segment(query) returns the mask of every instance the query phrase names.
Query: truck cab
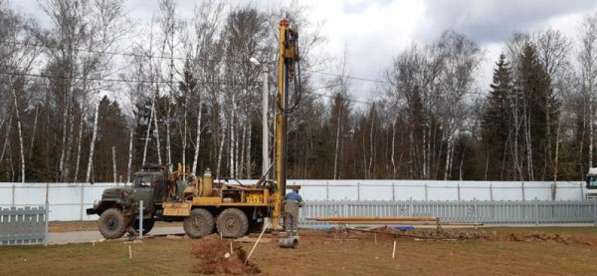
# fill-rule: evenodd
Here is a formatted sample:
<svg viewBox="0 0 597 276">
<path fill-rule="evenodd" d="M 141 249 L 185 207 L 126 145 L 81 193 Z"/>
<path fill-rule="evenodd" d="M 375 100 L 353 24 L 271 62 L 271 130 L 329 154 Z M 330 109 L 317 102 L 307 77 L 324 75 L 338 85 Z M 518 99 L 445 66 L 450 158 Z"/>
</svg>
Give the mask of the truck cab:
<svg viewBox="0 0 597 276">
<path fill-rule="evenodd" d="M 139 226 L 139 221 L 138 217 L 139 209 L 139 203 L 143 201 L 143 212 L 144 216 L 143 227 L 144 234 L 150 231 L 154 223 L 154 216 L 158 213 L 155 206 L 167 199 L 169 186 L 164 168 L 153 165 L 148 165 L 138 172 L 134 174 L 132 185 L 127 185 L 119 187 L 107 188 L 102 194 L 101 200 L 94 202 L 93 207 L 86 210 L 87 215 L 96 214 L 100 216 L 99 223 L 99 229 L 103 236 L 107 238 L 119 238 L 127 232 L 136 233 Z"/>
</svg>

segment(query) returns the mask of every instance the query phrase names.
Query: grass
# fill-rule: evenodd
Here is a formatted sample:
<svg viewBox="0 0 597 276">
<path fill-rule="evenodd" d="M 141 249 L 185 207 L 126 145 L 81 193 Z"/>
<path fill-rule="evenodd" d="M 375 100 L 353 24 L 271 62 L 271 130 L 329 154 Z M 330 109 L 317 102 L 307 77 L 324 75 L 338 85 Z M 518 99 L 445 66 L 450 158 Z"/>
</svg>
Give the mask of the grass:
<svg viewBox="0 0 597 276">
<path fill-rule="evenodd" d="M 569 245 L 553 242 L 462 241 L 416 241 L 412 239 L 400 239 L 398 243 L 397 260 L 391 258 L 393 238 L 377 236 L 377 244 L 369 233 L 341 238 L 322 232 L 304 232 L 298 249 L 279 249 L 275 241 L 260 244 L 252 258 L 266 275 L 465 275 L 597 275 L 597 228 L 585 228 L 505 229 L 501 228 L 488 231 L 513 232 L 557 232 L 591 241 L 592 245 Z M 162 238 L 145 239 L 143 243 L 132 245 L 134 258 L 128 258 L 128 245 L 119 240 L 94 244 L 79 244 L 52 246 L 0 247 L 0 275 L 190 275 L 193 266 L 196 262 L 190 254 L 192 245 L 198 241 L 186 239 L 170 239 Z M 250 249 L 251 244 L 244 244 L 245 249 Z"/>
</svg>

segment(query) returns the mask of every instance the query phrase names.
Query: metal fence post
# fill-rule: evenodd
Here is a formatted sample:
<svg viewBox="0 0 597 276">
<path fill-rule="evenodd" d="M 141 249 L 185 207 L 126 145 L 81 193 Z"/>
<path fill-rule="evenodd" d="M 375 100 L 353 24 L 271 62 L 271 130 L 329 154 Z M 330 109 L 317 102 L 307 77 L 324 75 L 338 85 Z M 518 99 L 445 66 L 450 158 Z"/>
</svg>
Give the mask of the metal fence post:
<svg viewBox="0 0 597 276">
<path fill-rule="evenodd" d="M 11 207 L 15 207 L 16 206 L 15 199 L 15 192 L 16 186 L 15 188 L 15 184 L 13 181 L 12 186 L 12 192 Z"/>
<path fill-rule="evenodd" d="M 522 201 L 523 201 L 527 200 L 524 198 L 526 198 L 525 193 L 525 184 L 523 181 L 521 185 Z"/>
<path fill-rule="evenodd" d="M 461 201 L 461 188 L 460 183 L 457 183 L 457 200 L 460 201 Z"/>
<path fill-rule="evenodd" d="M 474 221 L 475 223 L 479 223 L 479 215 L 477 199 L 475 198 L 473 198 L 473 213 Z"/>
<path fill-rule="evenodd" d="M 395 193 L 395 184 L 396 183 L 392 182 L 392 200 L 394 201 L 396 200 Z"/>
<path fill-rule="evenodd" d="M 84 183 L 81 183 L 80 194 L 80 220 L 83 221 L 84 215 Z"/>
<path fill-rule="evenodd" d="M 489 189 L 490 201 L 494 201 L 493 185 L 494 184 L 490 184 Z"/>
<path fill-rule="evenodd" d="M 360 201 L 360 182 L 357 182 L 357 200 Z"/>
<path fill-rule="evenodd" d="M 45 222 L 44 241 L 44 246 L 46 246 L 48 245 L 49 233 L 49 203 L 46 196 L 45 209 Z"/>
<path fill-rule="evenodd" d="M 139 237 L 142 241 L 143 237 L 143 200 L 140 200 L 139 203 Z"/>
<path fill-rule="evenodd" d="M 535 196 L 535 225 L 538 225 L 539 223 L 539 202 L 537 198 Z"/>
<path fill-rule="evenodd" d="M 413 216 L 413 201 L 412 197 L 410 197 L 409 202 L 409 216 Z"/>
<path fill-rule="evenodd" d="M 326 200 L 329 200 L 329 181 L 326 181 Z"/>
<path fill-rule="evenodd" d="M 425 190 L 425 201 L 428 201 L 428 185 L 426 182 L 424 186 Z"/>
<path fill-rule="evenodd" d="M 594 222 L 594 226 L 596 226 L 597 228 L 597 200 L 594 200 L 593 203 L 593 210 Z"/>
<path fill-rule="evenodd" d="M 579 191 L 580 199 L 581 201 L 585 199 L 584 195 L 583 184 L 581 181 L 579 184 Z"/>
</svg>

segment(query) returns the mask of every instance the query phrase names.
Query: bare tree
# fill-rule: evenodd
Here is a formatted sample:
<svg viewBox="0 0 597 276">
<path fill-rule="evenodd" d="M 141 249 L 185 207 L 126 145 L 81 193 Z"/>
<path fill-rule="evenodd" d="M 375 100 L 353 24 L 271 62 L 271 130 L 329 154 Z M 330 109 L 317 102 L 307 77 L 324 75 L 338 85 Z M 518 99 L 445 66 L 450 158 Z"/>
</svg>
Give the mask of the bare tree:
<svg viewBox="0 0 597 276">
<path fill-rule="evenodd" d="M 588 136 L 589 140 L 588 159 L 588 168 L 593 167 L 593 163 L 594 131 L 593 127 L 594 123 L 594 90 L 597 85 L 597 14 L 584 18 L 581 27 L 581 47 L 578 58 L 579 62 L 581 66 L 580 70 L 581 74 L 582 88 L 588 97 L 588 121 L 589 131 Z"/>
</svg>

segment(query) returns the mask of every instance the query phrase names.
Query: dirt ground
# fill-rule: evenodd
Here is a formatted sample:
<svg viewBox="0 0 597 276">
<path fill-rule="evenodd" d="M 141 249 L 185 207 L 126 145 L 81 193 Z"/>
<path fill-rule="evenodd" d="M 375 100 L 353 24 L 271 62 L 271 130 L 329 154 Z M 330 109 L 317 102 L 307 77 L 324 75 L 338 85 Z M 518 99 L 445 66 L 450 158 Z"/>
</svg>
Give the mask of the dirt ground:
<svg viewBox="0 0 597 276">
<path fill-rule="evenodd" d="M 479 275 L 597 275 L 597 228 L 500 228 L 478 230 L 479 237 L 501 237 L 461 240 L 426 240 L 411 238 L 399 238 L 396 259 L 392 259 L 393 237 L 380 234 L 362 233 L 330 233 L 323 231 L 302 231 L 299 249 L 279 249 L 274 238 L 267 243 L 259 244 L 251 260 L 264 275 Z M 33 274 L 52 275 L 192 275 L 200 263 L 193 253 L 193 248 L 203 241 L 184 238 L 174 238 L 159 237 L 145 240 L 141 243 L 131 245 L 133 258 L 129 260 L 128 245 L 119 240 L 93 244 L 79 244 L 54 246 L 0 247 L 0 275 L 29 275 Z M 253 244 L 234 242 L 235 249 L 240 246 L 248 253 Z M 547 239 L 501 239 L 512 235 L 519 237 L 542 237 Z"/>
</svg>

